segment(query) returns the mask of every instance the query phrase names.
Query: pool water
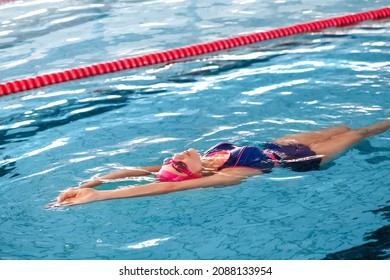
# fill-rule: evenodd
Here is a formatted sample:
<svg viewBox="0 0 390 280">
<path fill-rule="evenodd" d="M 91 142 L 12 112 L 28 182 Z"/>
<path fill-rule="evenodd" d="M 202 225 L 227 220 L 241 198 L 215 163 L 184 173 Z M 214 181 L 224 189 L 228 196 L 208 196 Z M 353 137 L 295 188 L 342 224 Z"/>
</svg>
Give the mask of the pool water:
<svg viewBox="0 0 390 280">
<path fill-rule="evenodd" d="M 159 164 L 166 156 L 193 147 L 201 152 L 221 141 L 257 145 L 283 135 L 343 124 L 356 128 L 388 118 L 390 114 L 389 76 L 390 66 L 389 22 L 364 22 L 357 26 L 285 38 L 167 64 L 127 71 L 56 85 L 0 98 L 0 259 L 282 259 L 390 259 L 390 159 L 389 132 L 365 140 L 318 171 L 297 173 L 284 169 L 276 169 L 271 173 L 250 178 L 238 186 L 200 189 L 150 197 L 106 201 L 49 210 L 44 208 L 60 191 L 95 176 L 126 167 Z M 0 4 L 0 82 L 202 42 L 319 19 L 383 7 L 387 4 L 385 0 L 371 1 L 236 1 L 20 1 Z M 109 183 L 97 189 L 110 189 L 153 182 L 154 177 L 143 177 L 125 182 Z"/>
</svg>

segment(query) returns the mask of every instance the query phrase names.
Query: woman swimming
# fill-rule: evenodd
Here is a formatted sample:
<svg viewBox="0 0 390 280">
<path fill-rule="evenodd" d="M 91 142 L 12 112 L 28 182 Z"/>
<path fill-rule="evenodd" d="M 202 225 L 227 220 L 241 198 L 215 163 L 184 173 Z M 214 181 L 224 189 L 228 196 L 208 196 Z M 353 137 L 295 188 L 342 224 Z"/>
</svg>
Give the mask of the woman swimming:
<svg viewBox="0 0 390 280">
<path fill-rule="evenodd" d="M 116 171 L 89 181 L 76 188 L 70 188 L 64 191 L 57 197 L 55 202 L 48 204 L 46 208 L 79 204 L 102 200 L 156 195 L 191 189 L 218 186 L 223 186 L 239 184 L 244 178 L 269 172 L 275 167 L 286 167 L 299 172 L 319 169 L 320 165 L 326 163 L 342 152 L 368 137 L 382 133 L 390 129 L 390 119 L 366 127 L 353 130 L 346 126 L 338 126 L 316 131 L 284 136 L 266 144 L 261 148 L 250 146 L 237 146 L 230 143 L 220 143 L 206 151 L 204 155 L 200 155 L 196 150 L 192 149 L 176 154 L 171 158 L 166 159 L 161 165 Z M 159 182 L 139 186 L 110 190 L 103 190 L 99 191 L 92 188 L 108 181 L 123 178 L 148 175 L 155 173 Z"/>
</svg>

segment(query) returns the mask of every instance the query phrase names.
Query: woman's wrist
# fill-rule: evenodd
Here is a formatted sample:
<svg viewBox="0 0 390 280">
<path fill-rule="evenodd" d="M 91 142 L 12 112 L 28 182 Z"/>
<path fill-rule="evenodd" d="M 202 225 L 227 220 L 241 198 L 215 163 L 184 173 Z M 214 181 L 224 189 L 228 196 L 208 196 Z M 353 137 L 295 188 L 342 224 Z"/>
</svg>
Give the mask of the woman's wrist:
<svg viewBox="0 0 390 280">
<path fill-rule="evenodd" d="M 102 180 L 97 178 L 94 178 L 94 179 L 87 181 L 81 183 L 78 187 L 81 188 L 92 188 L 94 187 L 102 184 Z"/>
</svg>

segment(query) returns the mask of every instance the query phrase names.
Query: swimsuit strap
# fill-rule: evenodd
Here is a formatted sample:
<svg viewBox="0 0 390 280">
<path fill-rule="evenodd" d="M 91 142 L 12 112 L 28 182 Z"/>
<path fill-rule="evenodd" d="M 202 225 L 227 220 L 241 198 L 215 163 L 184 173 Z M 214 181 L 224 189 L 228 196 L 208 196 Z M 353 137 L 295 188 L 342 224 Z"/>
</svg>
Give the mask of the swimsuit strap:
<svg viewBox="0 0 390 280">
<path fill-rule="evenodd" d="M 273 151 L 267 150 L 263 150 L 263 153 L 267 156 L 272 159 L 275 167 L 279 165 L 279 161 L 272 152 Z"/>
</svg>

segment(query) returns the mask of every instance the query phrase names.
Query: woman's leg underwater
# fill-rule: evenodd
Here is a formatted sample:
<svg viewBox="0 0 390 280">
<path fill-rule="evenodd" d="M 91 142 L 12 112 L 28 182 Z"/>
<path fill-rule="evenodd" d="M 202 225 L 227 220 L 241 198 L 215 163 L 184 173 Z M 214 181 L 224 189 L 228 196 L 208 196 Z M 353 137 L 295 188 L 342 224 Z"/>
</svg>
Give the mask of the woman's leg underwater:
<svg viewBox="0 0 390 280">
<path fill-rule="evenodd" d="M 299 143 L 308 146 L 318 143 L 324 142 L 329 140 L 333 137 L 340 134 L 347 132 L 351 130 L 348 126 L 337 126 L 336 127 L 332 127 L 320 130 L 315 131 L 311 131 L 297 134 L 287 135 L 273 140 L 274 143 L 282 145 L 286 145 L 295 143 Z"/>
<path fill-rule="evenodd" d="M 316 143 L 308 145 L 317 155 L 321 155 L 322 157 L 321 163 L 325 163 L 332 159 L 340 153 L 363 140 L 367 138 L 384 132 L 390 129 L 390 119 L 369 126 L 349 131 L 336 135 L 332 137 L 328 140 L 324 142 Z"/>
</svg>

